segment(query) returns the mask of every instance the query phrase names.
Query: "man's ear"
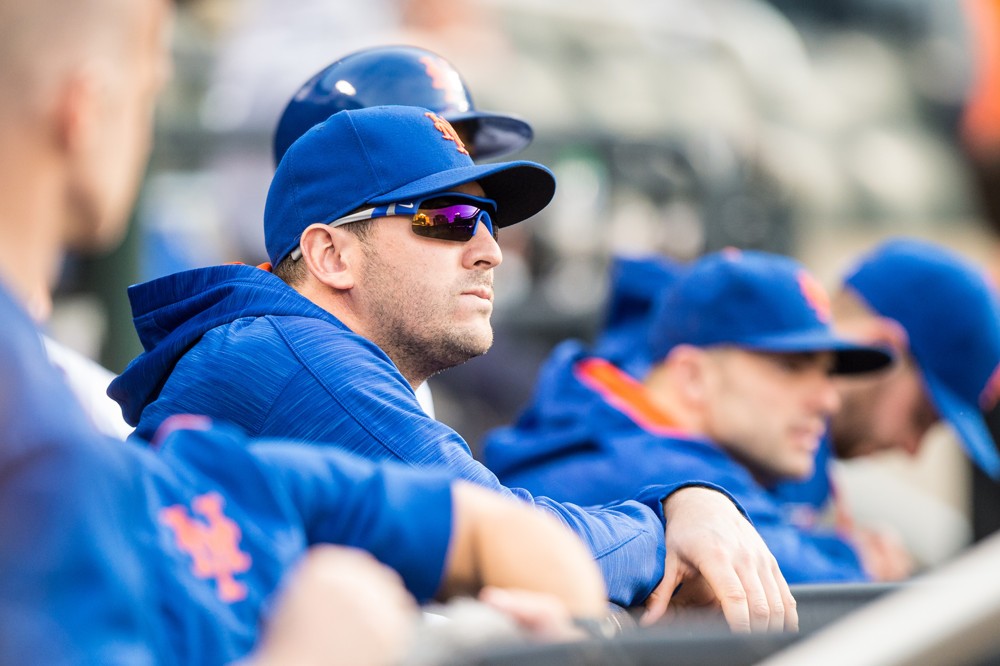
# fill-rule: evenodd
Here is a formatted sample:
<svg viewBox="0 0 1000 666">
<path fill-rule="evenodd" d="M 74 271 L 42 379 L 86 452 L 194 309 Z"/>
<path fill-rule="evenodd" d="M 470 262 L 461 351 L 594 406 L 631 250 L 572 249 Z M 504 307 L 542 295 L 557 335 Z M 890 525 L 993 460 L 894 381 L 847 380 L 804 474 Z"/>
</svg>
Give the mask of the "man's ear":
<svg viewBox="0 0 1000 666">
<path fill-rule="evenodd" d="M 690 345 L 682 344 L 672 348 L 665 360 L 674 375 L 678 388 L 684 399 L 693 403 L 700 403 L 707 399 L 709 392 L 708 385 L 711 368 L 708 367 L 710 359 L 703 349 Z"/>
<path fill-rule="evenodd" d="M 897 354 L 906 354 L 909 350 L 908 335 L 904 327 L 896 321 L 890 318 L 879 316 L 872 316 L 859 323 L 853 331 L 856 337 L 868 344 L 884 346 L 888 347 Z"/>
<path fill-rule="evenodd" d="M 302 253 L 302 259 L 311 275 L 319 282 L 335 290 L 346 291 L 355 286 L 362 253 L 361 242 L 357 236 L 343 229 L 317 223 L 306 228 L 301 237 L 300 246 Z"/>
<path fill-rule="evenodd" d="M 101 107 L 102 89 L 104 85 L 99 68 L 91 64 L 84 64 L 75 68 L 65 77 L 61 86 L 56 93 L 52 108 L 53 117 L 54 139 L 59 149 L 72 154 L 85 151 L 94 140 L 103 111 Z"/>
</svg>

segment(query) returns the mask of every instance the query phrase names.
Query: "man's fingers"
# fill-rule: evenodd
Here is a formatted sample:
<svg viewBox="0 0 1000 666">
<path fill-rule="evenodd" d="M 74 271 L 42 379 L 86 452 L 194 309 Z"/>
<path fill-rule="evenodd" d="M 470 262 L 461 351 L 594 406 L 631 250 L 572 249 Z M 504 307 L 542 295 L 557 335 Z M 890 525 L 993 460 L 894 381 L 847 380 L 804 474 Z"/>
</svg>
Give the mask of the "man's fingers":
<svg viewBox="0 0 1000 666">
<path fill-rule="evenodd" d="M 676 559 L 668 556 L 665 565 L 663 578 L 645 602 L 645 611 L 640 620 L 641 626 L 648 626 L 660 620 L 666 612 L 674 591 L 680 582 L 681 576 Z"/>
<path fill-rule="evenodd" d="M 783 625 L 783 610 L 772 607 L 771 602 L 759 569 L 751 566 L 736 570 L 742 584 L 743 602 L 746 607 L 750 622 L 750 631 L 755 632 L 765 632 L 769 630 L 773 616 L 777 611 L 781 613 L 781 621 Z"/>
<path fill-rule="evenodd" d="M 785 611 L 784 626 L 784 631 L 798 631 L 799 627 L 799 620 L 797 610 L 797 603 L 792 594 L 784 578 L 776 561 L 772 565 L 772 573 L 779 587 L 781 596 Z"/>
<path fill-rule="evenodd" d="M 576 627 L 566 605 L 557 596 L 529 590 L 511 589 L 488 586 L 481 590 L 478 597 L 481 602 L 507 615 L 534 638 L 542 640 L 574 640 L 586 637 L 583 631 Z"/>
<path fill-rule="evenodd" d="M 748 633 L 754 629 L 751 610 L 748 604 L 748 595 L 745 585 L 732 566 L 727 563 L 725 566 L 707 566 L 703 568 L 702 573 L 708 585 L 713 591 L 721 606 L 723 614 L 732 631 L 738 633 Z M 763 591 L 758 584 L 758 593 L 763 597 Z"/>
<path fill-rule="evenodd" d="M 775 632 L 785 631 L 786 617 L 788 611 L 782 591 L 783 584 L 775 577 L 774 570 L 769 566 L 765 566 L 760 573 L 760 581 L 766 597 L 766 602 L 769 608 L 768 620 L 765 630 Z"/>
<path fill-rule="evenodd" d="M 738 632 L 797 629 L 798 617 L 791 594 L 773 556 L 760 536 L 724 495 L 705 488 L 684 488 L 670 496 L 664 503 L 664 512 L 668 519 L 667 544 L 669 560 L 674 559 L 684 569 L 674 584 L 684 581 L 686 587 L 673 602 L 706 603 L 716 599 L 731 630 Z M 666 608 L 661 598 L 655 608 Z"/>
<path fill-rule="evenodd" d="M 776 561 L 771 557 L 771 563 L 761 568 L 760 579 L 766 594 L 770 612 L 770 617 L 767 628 L 768 631 L 798 631 L 799 620 L 798 622 L 797 604 L 784 578 Z"/>
</svg>

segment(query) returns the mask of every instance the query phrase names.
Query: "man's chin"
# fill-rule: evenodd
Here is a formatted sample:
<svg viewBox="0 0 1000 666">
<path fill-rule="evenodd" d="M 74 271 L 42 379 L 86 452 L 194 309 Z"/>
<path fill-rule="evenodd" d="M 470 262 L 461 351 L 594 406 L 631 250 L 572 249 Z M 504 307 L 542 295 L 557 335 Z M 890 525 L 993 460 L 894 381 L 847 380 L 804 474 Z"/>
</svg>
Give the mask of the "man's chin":
<svg viewBox="0 0 1000 666">
<path fill-rule="evenodd" d="M 459 365 L 488 352 L 493 342 L 492 330 L 486 335 L 476 335 L 471 332 L 467 335 L 453 338 L 447 347 L 447 351 L 442 350 L 442 357 L 447 366 L 441 370 Z"/>
</svg>

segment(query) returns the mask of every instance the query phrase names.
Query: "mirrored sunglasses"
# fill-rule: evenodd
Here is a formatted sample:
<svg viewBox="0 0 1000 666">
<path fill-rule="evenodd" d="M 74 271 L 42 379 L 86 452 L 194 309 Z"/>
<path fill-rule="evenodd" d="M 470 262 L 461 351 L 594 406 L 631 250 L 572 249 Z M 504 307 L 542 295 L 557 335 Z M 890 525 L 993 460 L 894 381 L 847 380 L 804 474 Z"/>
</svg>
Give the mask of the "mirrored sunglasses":
<svg viewBox="0 0 1000 666">
<path fill-rule="evenodd" d="M 482 221 L 495 239 L 498 239 L 498 227 L 492 222 L 492 216 L 496 214 L 496 204 L 493 200 L 460 193 L 445 192 L 432 195 L 411 203 L 397 203 L 365 209 L 334 220 L 326 224 L 333 227 L 341 226 L 349 223 L 390 216 L 410 217 L 412 231 L 419 236 L 436 239 L 463 242 L 471 240 Z M 301 258 L 301 248 L 296 248 L 290 255 L 293 260 Z"/>
</svg>

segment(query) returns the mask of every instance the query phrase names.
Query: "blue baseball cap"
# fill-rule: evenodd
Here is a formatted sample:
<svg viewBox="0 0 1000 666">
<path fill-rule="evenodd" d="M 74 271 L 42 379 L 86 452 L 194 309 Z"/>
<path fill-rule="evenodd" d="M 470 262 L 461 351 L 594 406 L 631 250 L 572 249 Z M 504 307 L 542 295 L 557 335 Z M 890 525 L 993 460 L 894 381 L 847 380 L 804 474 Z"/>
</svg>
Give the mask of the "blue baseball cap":
<svg viewBox="0 0 1000 666">
<path fill-rule="evenodd" d="M 308 131 L 290 146 L 277 168 L 268 193 L 264 215 L 265 244 L 271 264 L 276 265 L 298 246 L 302 232 L 311 224 L 330 222 L 364 206 L 408 202 L 476 180 L 487 196 L 498 204 L 493 223 L 501 228 L 522 221 L 542 210 L 551 200 L 555 191 L 554 174 L 541 164 L 522 161 L 475 165 L 453 127 L 443 118 L 424 108 L 401 106 L 378 106 L 339 112 Z"/>
<path fill-rule="evenodd" d="M 918 239 L 898 238 L 885 242 L 863 258 L 844 279 L 844 284 L 855 292 L 878 314 L 898 322 L 907 333 L 910 351 L 922 375 L 932 401 L 942 418 L 954 427 L 971 459 L 986 473 L 1000 479 L 1000 455 L 982 413 L 995 407 L 1000 393 L 1000 298 L 985 276 L 959 256 L 939 246 Z"/>
<path fill-rule="evenodd" d="M 675 346 L 682 344 L 704 347 L 727 345 L 753 351 L 783 353 L 831 351 L 835 354 L 834 372 L 841 374 L 868 372 L 884 368 L 892 362 L 893 356 L 884 348 L 865 345 L 837 336 L 832 329 L 829 301 L 820 283 L 798 262 L 788 257 L 757 251 L 728 249 L 701 257 L 663 295 L 652 321 L 650 347 L 654 359 L 662 359 Z"/>
</svg>

